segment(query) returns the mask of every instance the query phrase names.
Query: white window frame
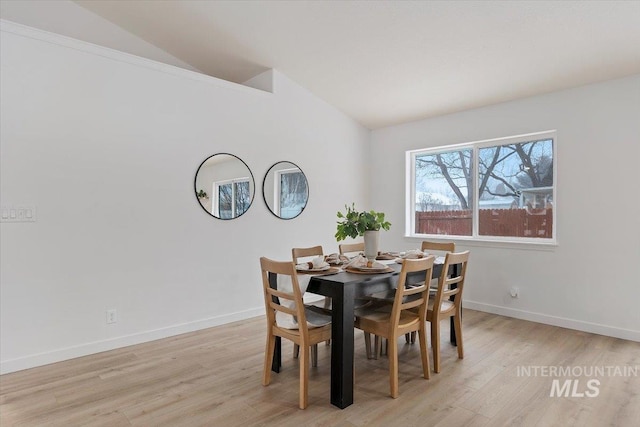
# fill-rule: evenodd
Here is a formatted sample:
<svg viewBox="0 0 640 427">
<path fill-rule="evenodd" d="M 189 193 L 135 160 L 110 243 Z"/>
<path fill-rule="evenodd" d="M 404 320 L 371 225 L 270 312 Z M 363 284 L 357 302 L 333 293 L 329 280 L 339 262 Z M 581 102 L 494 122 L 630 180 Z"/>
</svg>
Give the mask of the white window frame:
<svg viewBox="0 0 640 427">
<path fill-rule="evenodd" d="M 406 152 L 406 191 L 405 222 L 405 237 L 440 240 L 444 239 L 449 240 L 508 243 L 543 245 L 557 245 L 557 220 L 558 200 L 557 196 L 558 180 L 557 167 L 558 163 L 557 152 L 558 138 L 555 130 L 546 131 L 512 136 L 451 145 L 440 146 L 423 149 L 410 150 Z M 479 172 L 478 155 L 479 149 L 489 147 L 527 142 L 552 138 L 553 168 L 553 188 L 552 192 L 553 208 L 552 213 L 553 217 L 552 238 L 542 238 L 503 236 L 493 236 L 479 235 L 479 190 L 478 186 Z M 474 202 L 472 208 L 472 236 L 432 234 L 420 234 L 415 232 L 416 181 L 415 176 L 415 160 L 417 156 L 439 152 L 463 150 L 464 149 L 472 149 L 472 166 L 473 170 L 472 181 Z"/>
<path fill-rule="evenodd" d="M 282 188 L 282 175 L 296 173 L 303 173 L 298 167 L 294 168 L 282 169 L 275 172 L 274 177 L 274 202 L 275 212 L 277 216 L 281 216 L 281 207 L 280 205 Z"/>
<path fill-rule="evenodd" d="M 251 185 L 250 181 L 250 177 L 243 177 L 229 180 L 217 181 L 213 182 L 212 194 L 214 195 L 213 200 L 213 212 L 216 217 L 220 217 L 219 207 L 219 187 L 225 185 L 232 184 L 232 207 L 231 205 L 232 214 L 235 215 L 236 197 L 235 184 L 245 182 Z"/>
</svg>

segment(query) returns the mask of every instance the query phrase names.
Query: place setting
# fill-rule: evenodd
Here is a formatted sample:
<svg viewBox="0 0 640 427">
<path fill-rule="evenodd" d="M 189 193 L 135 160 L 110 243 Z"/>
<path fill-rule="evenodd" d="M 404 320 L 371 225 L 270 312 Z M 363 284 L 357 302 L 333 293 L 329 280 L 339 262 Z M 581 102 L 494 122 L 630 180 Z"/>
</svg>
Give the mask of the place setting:
<svg viewBox="0 0 640 427">
<path fill-rule="evenodd" d="M 435 254 L 431 254 L 426 251 L 423 251 L 419 249 L 413 249 L 408 251 L 398 253 L 398 256 L 394 260 L 396 263 L 401 264 L 403 263 L 405 259 L 420 259 L 428 257 L 431 255 L 435 256 L 434 264 L 444 264 L 444 256 L 438 256 Z"/>
<path fill-rule="evenodd" d="M 296 270 L 298 274 L 321 275 L 327 275 L 336 274 L 341 271 L 340 267 L 330 265 L 333 263 L 327 262 L 324 256 L 319 256 L 314 258 L 310 261 L 296 264 Z M 334 265 L 340 265 L 335 263 Z"/>
<path fill-rule="evenodd" d="M 373 274 L 390 273 L 396 271 L 384 263 L 377 261 L 373 261 L 368 259 L 361 255 L 359 255 L 350 260 L 350 261 L 344 268 L 344 270 L 351 273 L 360 274 Z"/>
</svg>

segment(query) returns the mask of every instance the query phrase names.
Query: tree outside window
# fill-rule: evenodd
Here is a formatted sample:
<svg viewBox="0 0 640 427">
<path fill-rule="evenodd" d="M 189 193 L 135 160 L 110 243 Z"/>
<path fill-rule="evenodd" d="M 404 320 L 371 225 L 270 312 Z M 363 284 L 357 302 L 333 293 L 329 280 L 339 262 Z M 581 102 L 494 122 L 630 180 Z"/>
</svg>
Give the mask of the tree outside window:
<svg viewBox="0 0 640 427">
<path fill-rule="evenodd" d="M 214 182 L 214 194 L 216 195 L 215 206 L 216 210 L 215 215 L 222 219 L 228 219 L 235 218 L 243 214 L 249 208 L 251 201 L 250 187 L 249 180 L 238 180 L 236 181 Z"/>
<path fill-rule="evenodd" d="M 552 239 L 555 235 L 553 230 L 554 170 L 554 138 L 545 134 L 545 138 L 523 139 L 507 142 L 491 141 L 464 146 L 454 149 L 448 148 L 425 150 L 412 153 L 412 170 L 414 185 L 413 201 L 410 208 L 414 219 L 412 234 L 426 235 L 487 236 L 501 238 Z"/>
<path fill-rule="evenodd" d="M 307 179 L 298 168 L 290 170 L 283 170 L 278 172 L 279 178 L 279 216 L 284 219 L 294 218 L 299 215 L 306 204 L 308 196 Z"/>
</svg>

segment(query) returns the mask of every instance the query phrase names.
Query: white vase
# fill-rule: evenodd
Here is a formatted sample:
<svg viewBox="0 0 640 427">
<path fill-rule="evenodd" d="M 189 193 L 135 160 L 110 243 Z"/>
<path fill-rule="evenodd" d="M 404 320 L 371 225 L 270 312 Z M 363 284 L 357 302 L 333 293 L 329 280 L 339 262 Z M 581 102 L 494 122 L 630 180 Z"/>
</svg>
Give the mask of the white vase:
<svg viewBox="0 0 640 427">
<path fill-rule="evenodd" d="M 374 261 L 378 255 L 379 239 L 379 230 L 377 231 L 365 231 L 364 234 L 365 256 L 368 260 Z"/>
</svg>

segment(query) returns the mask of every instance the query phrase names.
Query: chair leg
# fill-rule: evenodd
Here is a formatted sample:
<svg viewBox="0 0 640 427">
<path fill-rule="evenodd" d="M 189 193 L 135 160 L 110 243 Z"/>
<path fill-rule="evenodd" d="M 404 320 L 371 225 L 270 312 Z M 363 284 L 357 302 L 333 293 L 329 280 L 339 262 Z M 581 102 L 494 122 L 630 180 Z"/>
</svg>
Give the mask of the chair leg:
<svg viewBox="0 0 640 427">
<path fill-rule="evenodd" d="M 405 334 L 405 339 L 406 343 L 410 344 L 414 344 L 416 339 L 416 335 L 415 331 L 413 332 L 412 332 Z"/>
<path fill-rule="evenodd" d="M 389 364 L 390 386 L 390 393 L 392 398 L 397 398 L 399 394 L 398 375 L 398 356 L 397 339 L 393 339 L 394 337 L 387 339 L 387 343 L 389 343 L 388 354 Z"/>
<path fill-rule="evenodd" d="M 270 384 L 271 365 L 273 361 L 273 357 L 275 349 L 275 336 L 269 333 L 267 337 L 266 343 L 264 364 L 263 379 L 262 383 L 265 386 Z"/>
<path fill-rule="evenodd" d="M 311 346 L 311 357 L 312 367 L 317 367 L 317 360 L 318 348 L 317 344 L 315 344 Z"/>
<path fill-rule="evenodd" d="M 462 337 L 461 316 L 459 315 L 455 315 L 454 318 L 454 328 L 456 335 L 456 340 L 458 355 L 459 359 L 463 359 L 464 355 L 463 341 Z"/>
<path fill-rule="evenodd" d="M 382 355 L 382 343 L 384 339 L 376 335 L 375 334 L 374 345 L 373 359 L 378 360 L 379 355 Z"/>
<path fill-rule="evenodd" d="M 365 345 L 366 349 L 366 355 L 367 359 L 372 359 L 371 352 L 371 340 L 370 333 L 366 332 L 364 332 Z M 377 335 L 376 337 L 376 344 L 377 342 Z"/>
<path fill-rule="evenodd" d="M 293 358 L 298 358 L 299 356 L 299 346 L 296 344 L 294 344 L 293 349 Z"/>
<path fill-rule="evenodd" d="M 439 373 L 440 371 L 440 336 L 439 321 L 435 318 L 431 323 L 431 338 L 433 351 L 434 363 L 434 372 Z"/>
<path fill-rule="evenodd" d="M 378 360 L 379 355 L 383 354 L 382 353 L 382 342 L 384 339 L 376 335 L 375 336 L 374 342 L 373 359 Z"/>
<path fill-rule="evenodd" d="M 309 356 L 310 348 L 308 345 L 304 345 L 301 352 L 299 365 L 300 369 L 299 401 L 299 405 L 300 409 L 305 409 L 308 404 L 308 393 L 309 371 Z"/>
<path fill-rule="evenodd" d="M 373 352 L 373 358 L 377 360 L 379 355 L 380 356 L 388 355 L 389 342 L 388 339 L 374 335 L 375 340 L 374 343 L 375 350 Z"/>
<path fill-rule="evenodd" d="M 418 337 L 420 348 L 423 370 L 423 375 L 425 379 L 430 379 L 430 373 L 429 356 L 427 346 L 426 325 L 427 324 L 423 323 L 418 332 Z"/>
</svg>

